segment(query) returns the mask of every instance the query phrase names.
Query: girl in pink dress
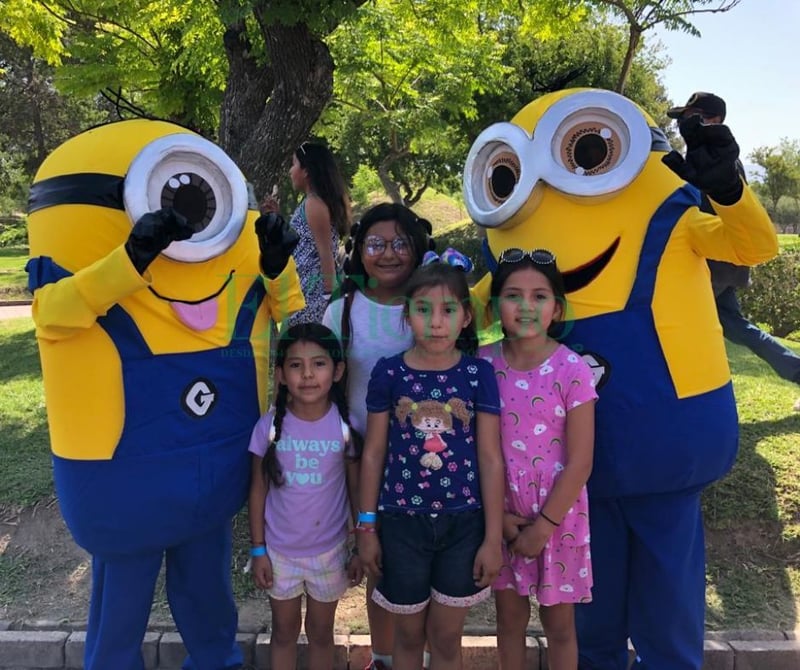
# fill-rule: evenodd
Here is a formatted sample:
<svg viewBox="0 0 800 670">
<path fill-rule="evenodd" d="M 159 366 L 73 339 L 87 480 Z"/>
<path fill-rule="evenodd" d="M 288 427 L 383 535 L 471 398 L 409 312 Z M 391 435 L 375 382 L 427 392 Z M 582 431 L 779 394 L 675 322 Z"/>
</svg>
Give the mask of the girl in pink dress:
<svg viewBox="0 0 800 670">
<path fill-rule="evenodd" d="M 502 324 L 504 339 L 480 348 L 479 355 L 493 364 L 501 398 L 501 439 L 506 468 L 503 567 L 493 586 L 495 593 L 500 664 L 503 670 L 523 670 L 525 659 L 525 635 L 530 613 L 530 596 L 536 597 L 547 642 L 550 670 L 575 670 L 578 660 L 577 643 L 574 623 L 574 603 L 590 601 L 592 581 L 586 483 L 592 468 L 594 432 L 595 379 L 589 367 L 580 356 L 551 337 L 551 331 L 561 325 L 566 309 L 564 285 L 553 255 L 545 250 L 508 249 L 500 255 L 491 286 L 492 304 Z"/>
</svg>

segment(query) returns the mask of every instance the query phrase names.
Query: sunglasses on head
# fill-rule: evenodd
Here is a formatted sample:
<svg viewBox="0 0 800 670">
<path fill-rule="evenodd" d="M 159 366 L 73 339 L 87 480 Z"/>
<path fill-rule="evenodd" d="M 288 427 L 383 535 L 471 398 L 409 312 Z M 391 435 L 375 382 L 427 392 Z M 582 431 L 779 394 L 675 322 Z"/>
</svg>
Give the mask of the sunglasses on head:
<svg viewBox="0 0 800 670">
<path fill-rule="evenodd" d="M 528 252 L 518 248 L 510 248 L 503 251 L 500 255 L 498 261 L 500 263 L 517 263 L 528 257 L 534 263 L 540 265 L 547 265 L 555 263 L 556 258 L 554 254 L 548 250 L 544 249 L 535 249 Z"/>
</svg>

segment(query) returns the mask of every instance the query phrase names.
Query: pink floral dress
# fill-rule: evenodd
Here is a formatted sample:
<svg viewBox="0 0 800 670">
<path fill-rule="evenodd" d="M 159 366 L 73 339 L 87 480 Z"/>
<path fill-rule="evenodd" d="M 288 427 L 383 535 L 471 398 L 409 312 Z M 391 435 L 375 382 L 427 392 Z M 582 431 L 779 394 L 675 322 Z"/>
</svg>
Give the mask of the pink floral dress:
<svg viewBox="0 0 800 670">
<path fill-rule="evenodd" d="M 524 371 L 512 369 L 503 357 L 501 342 L 480 347 L 479 356 L 490 362 L 494 368 L 501 398 L 501 439 L 506 469 L 505 510 L 535 520 L 566 463 L 566 422 L 568 411 L 597 397 L 592 371 L 579 355 L 561 344 L 546 361 L 533 369 Z M 590 554 L 590 537 L 587 494 L 585 487 L 538 557 L 531 559 L 512 554 L 504 544 L 504 564 L 493 586 L 494 590 L 515 589 L 519 595 L 535 596 L 540 605 L 591 601 L 592 576 Z"/>
</svg>

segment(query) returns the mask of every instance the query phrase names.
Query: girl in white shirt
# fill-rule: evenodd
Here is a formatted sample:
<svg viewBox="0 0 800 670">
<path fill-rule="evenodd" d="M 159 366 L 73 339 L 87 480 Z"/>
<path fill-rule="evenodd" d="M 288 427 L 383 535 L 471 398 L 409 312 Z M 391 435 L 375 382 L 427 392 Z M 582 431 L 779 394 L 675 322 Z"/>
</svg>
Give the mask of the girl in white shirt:
<svg viewBox="0 0 800 670">
<path fill-rule="evenodd" d="M 379 359 L 407 350 L 413 344 L 413 335 L 404 320 L 405 286 L 412 273 L 421 263 L 425 252 L 434 248 L 431 223 L 417 216 L 411 209 L 397 203 L 383 203 L 370 208 L 351 230 L 351 245 L 345 267 L 346 279 L 343 285 L 343 295 L 328 306 L 323 318 L 323 324 L 330 328 L 342 342 L 347 358 L 347 395 L 352 427 L 363 435 L 366 429 L 366 400 L 367 388 L 373 367 Z M 373 658 L 370 667 L 376 670 L 390 666 L 394 635 L 393 615 L 375 604 L 371 597 L 375 584 L 372 578 L 367 579 L 367 607 Z"/>
</svg>

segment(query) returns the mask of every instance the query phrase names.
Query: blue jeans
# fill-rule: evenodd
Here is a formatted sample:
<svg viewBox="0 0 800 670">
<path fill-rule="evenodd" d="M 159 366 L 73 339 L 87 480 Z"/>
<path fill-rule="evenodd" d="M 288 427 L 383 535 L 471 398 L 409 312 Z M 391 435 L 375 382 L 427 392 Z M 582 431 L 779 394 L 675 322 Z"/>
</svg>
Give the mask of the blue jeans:
<svg viewBox="0 0 800 670">
<path fill-rule="evenodd" d="M 723 329 L 724 337 L 733 343 L 745 346 L 770 365 L 781 378 L 800 384 L 800 357 L 767 333 L 761 330 L 744 317 L 734 287 L 728 287 L 715 296 L 719 320 Z"/>
</svg>

